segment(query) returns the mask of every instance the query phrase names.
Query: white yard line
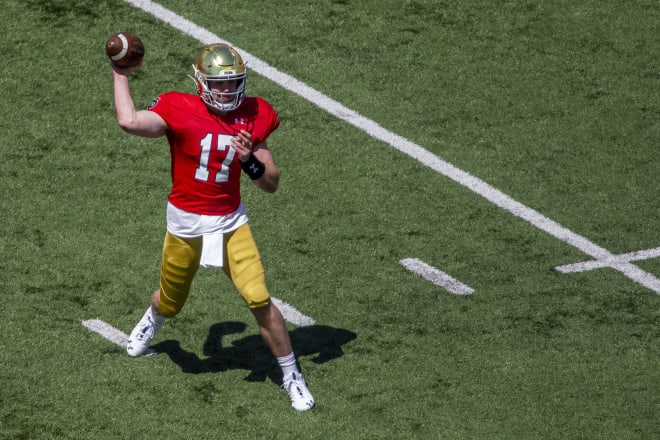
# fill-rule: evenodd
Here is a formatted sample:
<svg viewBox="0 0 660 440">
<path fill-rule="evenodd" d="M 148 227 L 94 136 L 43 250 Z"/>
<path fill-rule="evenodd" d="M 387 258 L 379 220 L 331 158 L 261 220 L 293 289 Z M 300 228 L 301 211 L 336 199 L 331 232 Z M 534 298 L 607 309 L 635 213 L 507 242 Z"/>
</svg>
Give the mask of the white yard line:
<svg viewBox="0 0 660 440">
<path fill-rule="evenodd" d="M 100 335 L 109 341 L 125 350 L 128 338 L 126 333 L 99 319 L 90 319 L 82 321 L 82 325 L 88 329 Z M 285 320 L 290 323 L 300 327 L 315 325 L 315 320 L 301 313 L 291 305 L 276 298 L 271 297 L 272 302 L 279 308 Z M 148 348 L 144 355 L 154 354 L 157 352 Z"/>
<path fill-rule="evenodd" d="M 105 322 L 99 319 L 90 319 L 88 320 L 82 321 L 82 325 L 91 331 L 100 335 L 109 341 L 112 342 L 125 351 L 127 345 L 128 335 L 120 330 Z M 151 348 L 147 348 L 142 356 L 152 355 L 158 353 Z"/>
<path fill-rule="evenodd" d="M 480 179 L 454 166 L 420 146 L 384 128 L 375 122 L 346 107 L 302 82 L 280 71 L 237 46 L 250 69 L 311 102 L 327 112 L 365 132 L 374 138 L 384 142 L 428 167 L 464 186 L 504 210 L 526 221 L 537 228 L 599 261 L 611 261 L 615 259 L 615 255 L 530 208 L 522 204 Z M 130 4 L 141 9 L 204 44 L 219 42 L 233 44 L 158 4 L 148 0 L 124 0 Z M 620 272 L 635 282 L 660 295 L 660 279 L 630 263 L 617 261 L 607 266 Z"/>
<path fill-rule="evenodd" d="M 96 333 L 101 335 L 106 339 L 122 348 L 126 348 L 128 337 L 128 335 L 120 330 L 110 325 L 99 319 L 91 319 L 89 320 L 82 321 L 83 326 Z"/>
<path fill-rule="evenodd" d="M 579 272 L 608 267 L 615 263 L 637 261 L 660 257 L 660 247 L 658 248 L 650 249 L 632 252 L 624 254 L 615 255 L 609 260 L 593 260 L 554 267 L 556 270 L 563 273 Z"/>
<path fill-rule="evenodd" d="M 300 312 L 294 307 L 287 303 L 282 301 L 275 297 L 271 297 L 272 303 L 275 304 L 282 314 L 285 320 L 290 323 L 300 327 L 310 326 L 315 324 L 315 320 L 312 318 L 305 315 Z"/>
<path fill-rule="evenodd" d="M 409 270 L 418 274 L 430 282 L 438 286 L 443 288 L 453 294 L 458 295 L 470 295 L 474 293 L 474 289 L 466 285 L 447 274 L 429 265 L 418 259 L 410 258 L 400 260 L 400 263 Z"/>
</svg>

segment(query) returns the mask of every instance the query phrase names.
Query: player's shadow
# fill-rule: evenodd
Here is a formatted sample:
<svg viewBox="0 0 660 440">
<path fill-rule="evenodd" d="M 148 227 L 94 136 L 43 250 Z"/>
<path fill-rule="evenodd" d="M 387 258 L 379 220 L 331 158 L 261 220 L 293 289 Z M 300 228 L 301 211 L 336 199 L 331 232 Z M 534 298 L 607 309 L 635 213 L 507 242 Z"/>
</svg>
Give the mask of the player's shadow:
<svg viewBox="0 0 660 440">
<path fill-rule="evenodd" d="M 184 350 L 176 340 L 166 340 L 151 347 L 157 352 L 167 354 L 173 362 L 180 366 L 183 372 L 195 374 L 220 372 L 237 369 L 248 370 L 250 374 L 244 379 L 250 381 L 264 381 L 267 377 L 275 383 L 281 383 L 281 370 L 259 333 L 233 341 L 227 348 L 223 344 L 223 336 L 240 333 L 246 329 L 246 324 L 241 322 L 221 322 L 211 326 L 202 350 L 206 358 L 201 358 L 195 353 Z M 358 337 L 354 332 L 322 325 L 314 325 L 297 328 L 289 333 L 296 357 L 315 355 L 311 362 L 322 363 L 343 356 L 342 346 Z"/>
</svg>

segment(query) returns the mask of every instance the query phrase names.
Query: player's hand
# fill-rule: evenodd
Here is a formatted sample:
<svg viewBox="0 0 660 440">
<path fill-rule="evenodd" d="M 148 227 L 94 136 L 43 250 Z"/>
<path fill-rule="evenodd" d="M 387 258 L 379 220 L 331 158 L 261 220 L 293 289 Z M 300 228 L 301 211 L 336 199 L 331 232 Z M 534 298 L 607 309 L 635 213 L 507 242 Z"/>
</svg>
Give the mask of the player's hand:
<svg viewBox="0 0 660 440">
<path fill-rule="evenodd" d="M 128 76 L 135 71 L 139 70 L 142 66 L 144 60 L 143 59 L 136 65 L 128 67 L 124 67 L 118 66 L 111 62 L 111 67 L 113 71 L 120 75 L 127 76 Z"/>
<path fill-rule="evenodd" d="M 251 133 L 245 130 L 241 130 L 236 137 L 232 138 L 232 146 L 236 152 L 240 161 L 242 162 L 246 162 L 252 152 L 253 145 Z"/>
</svg>

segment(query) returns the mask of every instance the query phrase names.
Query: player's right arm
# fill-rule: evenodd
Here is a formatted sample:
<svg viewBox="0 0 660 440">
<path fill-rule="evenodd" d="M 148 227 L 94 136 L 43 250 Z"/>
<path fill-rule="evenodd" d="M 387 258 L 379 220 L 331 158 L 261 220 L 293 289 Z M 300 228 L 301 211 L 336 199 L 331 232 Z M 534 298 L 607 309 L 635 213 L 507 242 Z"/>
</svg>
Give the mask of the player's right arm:
<svg viewBox="0 0 660 440">
<path fill-rule="evenodd" d="M 146 110 L 136 110 L 130 91 L 128 76 L 135 70 L 140 67 L 139 65 L 131 68 L 122 68 L 112 65 L 113 72 L 114 100 L 118 124 L 125 131 L 131 134 L 146 137 L 159 137 L 166 134 L 168 127 L 163 118 L 154 112 Z"/>
</svg>

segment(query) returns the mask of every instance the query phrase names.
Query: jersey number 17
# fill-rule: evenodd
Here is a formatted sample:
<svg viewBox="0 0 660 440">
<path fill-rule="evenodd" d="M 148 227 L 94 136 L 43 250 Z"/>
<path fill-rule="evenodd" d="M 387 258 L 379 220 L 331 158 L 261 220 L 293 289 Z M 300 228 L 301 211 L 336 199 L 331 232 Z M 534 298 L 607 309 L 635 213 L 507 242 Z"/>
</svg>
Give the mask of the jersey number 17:
<svg viewBox="0 0 660 440">
<path fill-rule="evenodd" d="M 235 156 L 236 152 L 231 146 L 231 142 L 232 136 L 222 134 L 218 134 L 217 139 L 216 150 L 221 150 L 223 145 L 226 153 L 220 168 L 216 173 L 214 180 L 215 183 L 221 183 L 229 181 L 229 168 Z M 201 151 L 199 159 L 199 164 L 195 171 L 195 179 L 206 182 L 209 178 L 209 173 L 208 164 L 212 149 L 213 139 L 214 135 L 209 133 L 200 140 Z"/>
</svg>

